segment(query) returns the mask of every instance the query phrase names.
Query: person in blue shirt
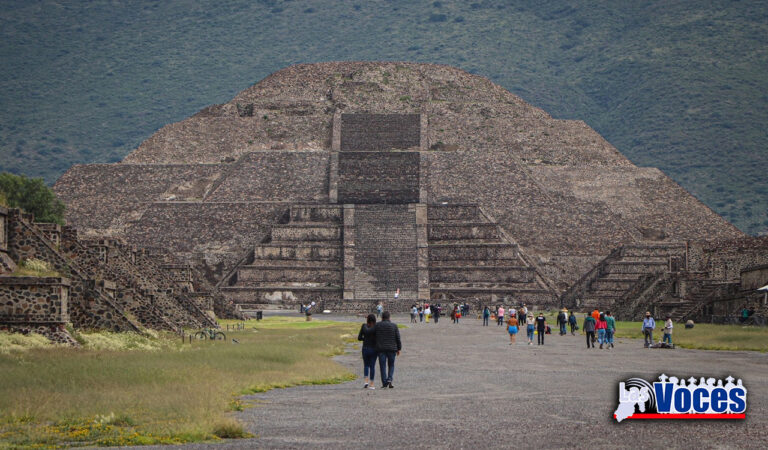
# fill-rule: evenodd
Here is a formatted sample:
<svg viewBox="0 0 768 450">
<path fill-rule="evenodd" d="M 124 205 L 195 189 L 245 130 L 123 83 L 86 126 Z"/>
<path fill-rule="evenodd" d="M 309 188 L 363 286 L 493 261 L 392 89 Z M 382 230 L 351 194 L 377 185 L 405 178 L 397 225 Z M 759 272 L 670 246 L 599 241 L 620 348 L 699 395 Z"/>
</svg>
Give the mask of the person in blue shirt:
<svg viewBox="0 0 768 450">
<path fill-rule="evenodd" d="M 642 330 L 644 335 L 645 343 L 645 347 L 648 348 L 653 344 L 653 331 L 655 328 L 655 321 L 648 310 L 645 315 L 645 319 L 643 321 Z"/>
</svg>

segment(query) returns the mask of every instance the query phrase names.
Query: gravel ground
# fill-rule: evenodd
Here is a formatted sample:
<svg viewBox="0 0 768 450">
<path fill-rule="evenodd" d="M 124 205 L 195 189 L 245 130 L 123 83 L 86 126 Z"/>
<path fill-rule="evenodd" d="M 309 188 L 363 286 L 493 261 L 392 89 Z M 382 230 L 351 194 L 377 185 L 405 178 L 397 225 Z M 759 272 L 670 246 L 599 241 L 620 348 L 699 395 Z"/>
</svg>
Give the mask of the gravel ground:
<svg viewBox="0 0 768 450">
<path fill-rule="evenodd" d="M 417 324 L 401 331 L 404 350 L 396 363 L 393 389 L 381 389 L 377 377 L 376 390 L 362 390 L 362 379 L 338 385 L 308 386 L 278 390 L 247 397 L 258 405 L 237 414 L 256 438 L 216 444 L 215 448 L 292 448 L 309 446 L 329 448 L 414 447 L 468 448 L 516 447 L 679 448 L 768 447 L 768 355 L 752 352 L 644 349 L 641 340 L 620 339 L 613 350 L 586 349 L 583 335 L 569 336 L 547 335 L 545 346 L 528 346 L 523 334 L 512 347 L 502 326 L 482 327 L 479 320 L 467 319 L 456 325 L 444 319 L 438 324 Z M 682 377 L 741 377 L 748 390 L 747 419 L 735 421 L 691 420 L 664 421 L 630 420 L 618 423 L 611 417 L 617 406 L 618 382 L 636 375 L 651 381 L 660 373 Z M 359 349 L 355 347 L 337 360 L 362 375 L 362 367 Z M 396 322 L 408 324 L 409 317 L 395 317 Z M 190 445 L 186 448 L 211 447 L 204 445 Z M 361 321 L 352 317 L 335 319 Z"/>
</svg>

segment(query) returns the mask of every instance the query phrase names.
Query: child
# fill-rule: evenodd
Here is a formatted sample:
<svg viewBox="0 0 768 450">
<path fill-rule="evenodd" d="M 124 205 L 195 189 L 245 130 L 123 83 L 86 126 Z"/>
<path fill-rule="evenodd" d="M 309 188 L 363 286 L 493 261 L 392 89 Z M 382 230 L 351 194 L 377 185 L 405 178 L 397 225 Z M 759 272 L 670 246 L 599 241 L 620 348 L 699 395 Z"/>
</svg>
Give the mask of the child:
<svg viewBox="0 0 768 450">
<path fill-rule="evenodd" d="M 667 342 L 670 346 L 672 345 L 671 338 L 672 331 L 673 327 L 673 323 L 671 317 L 672 316 L 667 315 L 665 325 L 663 331 L 663 342 Z"/>
</svg>

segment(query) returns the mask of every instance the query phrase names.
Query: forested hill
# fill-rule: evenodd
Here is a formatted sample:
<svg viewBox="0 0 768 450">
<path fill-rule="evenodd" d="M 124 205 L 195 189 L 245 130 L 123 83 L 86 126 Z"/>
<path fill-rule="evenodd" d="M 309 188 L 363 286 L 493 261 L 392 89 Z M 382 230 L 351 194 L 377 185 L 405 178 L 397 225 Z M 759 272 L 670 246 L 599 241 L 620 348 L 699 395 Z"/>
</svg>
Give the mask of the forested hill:
<svg viewBox="0 0 768 450">
<path fill-rule="evenodd" d="M 556 117 L 583 119 L 638 165 L 658 167 L 742 229 L 752 234 L 768 231 L 768 135 L 768 3 L 747 1 L 541 1 L 476 1 L 292 0 L 148 1 L 0 0 L 0 169 L 44 178 L 51 183 L 73 163 L 118 161 L 161 126 L 185 118 L 206 105 L 224 101 L 274 71 L 294 63 L 339 60 L 401 60 L 449 64 L 486 76 Z"/>
</svg>

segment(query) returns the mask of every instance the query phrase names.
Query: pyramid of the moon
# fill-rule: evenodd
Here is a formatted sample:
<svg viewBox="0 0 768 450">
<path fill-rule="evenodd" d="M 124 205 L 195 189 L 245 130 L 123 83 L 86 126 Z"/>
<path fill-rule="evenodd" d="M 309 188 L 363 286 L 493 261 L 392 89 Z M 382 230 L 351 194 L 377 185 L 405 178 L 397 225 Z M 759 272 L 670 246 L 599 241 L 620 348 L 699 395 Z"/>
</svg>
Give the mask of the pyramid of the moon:
<svg viewBox="0 0 768 450">
<path fill-rule="evenodd" d="M 657 169 L 637 167 L 582 121 L 558 120 L 484 78 L 451 67 L 427 64 L 365 62 L 302 64 L 276 72 L 224 104 L 208 106 L 187 120 L 164 126 L 118 164 L 74 165 L 55 185 L 56 192 L 68 206 L 67 220 L 86 235 L 120 237 L 139 247 L 162 247 L 197 267 L 231 299 L 246 306 L 290 307 L 314 299 L 338 309 L 360 309 L 382 299 L 404 307 L 418 300 L 474 299 L 485 303 L 510 300 L 541 305 L 550 304 L 617 246 L 628 244 L 651 249 L 657 265 L 666 247 L 677 248 L 686 241 L 740 237 L 742 233 Z"/>
</svg>

